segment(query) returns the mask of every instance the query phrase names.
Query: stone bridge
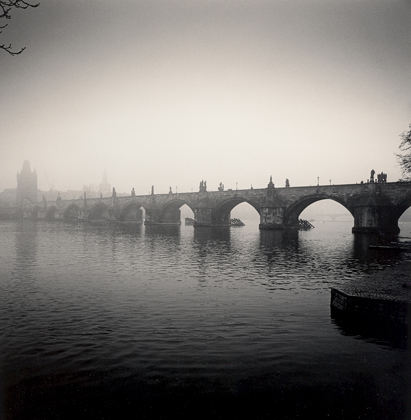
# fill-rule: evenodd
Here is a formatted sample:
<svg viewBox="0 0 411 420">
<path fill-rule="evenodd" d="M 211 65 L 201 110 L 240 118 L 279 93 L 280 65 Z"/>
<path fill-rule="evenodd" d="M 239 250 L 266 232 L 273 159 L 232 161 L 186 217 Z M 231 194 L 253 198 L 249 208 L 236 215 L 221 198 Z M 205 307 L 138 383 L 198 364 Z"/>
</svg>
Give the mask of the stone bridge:
<svg viewBox="0 0 411 420">
<path fill-rule="evenodd" d="M 143 208 L 145 212 L 144 224 L 170 225 L 181 224 L 180 209 L 185 204 L 194 212 L 194 226 L 230 226 L 230 211 L 238 204 L 246 202 L 256 209 L 260 216 L 260 229 L 296 229 L 301 212 L 315 202 L 326 199 L 334 200 L 346 208 L 354 218 L 353 232 L 382 233 L 399 233 L 398 220 L 404 211 L 411 206 L 411 182 L 373 183 L 276 188 L 270 179 L 268 187 L 259 189 L 207 191 L 205 185 L 200 186 L 200 192 L 162 194 L 136 195 L 117 197 L 114 191 L 112 197 L 88 199 L 85 194 L 82 199 L 62 200 L 58 197 L 57 201 L 23 205 L 23 217 L 51 220 L 64 220 L 111 221 L 133 223 L 143 223 Z"/>
</svg>

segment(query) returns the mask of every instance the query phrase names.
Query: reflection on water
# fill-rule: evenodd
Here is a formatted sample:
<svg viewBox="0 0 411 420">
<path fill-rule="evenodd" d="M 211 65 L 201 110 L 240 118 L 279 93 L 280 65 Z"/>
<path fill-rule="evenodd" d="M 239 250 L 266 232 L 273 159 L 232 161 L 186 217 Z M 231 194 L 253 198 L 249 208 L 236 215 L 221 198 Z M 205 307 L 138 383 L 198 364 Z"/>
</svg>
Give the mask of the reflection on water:
<svg viewBox="0 0 411 420">
<path fill-rule="evenodd" d="M 395 251 L 388 250 L 384 251 L 373 249 L 369 249 L 369 245 L 387 245 L 393 240 L 401 242 L 401 238 L 397 238 L 373 235 L 369 235 L 353 234 L 354 242 L 354 254 L 353 254 L 355 261 L 360 263 L 365 267 L 367 272 L 377 269 L 384 269 L 385 267 L 394 265 L 409 257 L 406 255 L 402 255 Z"/>
<path fill-rule="evenodd" d="M 29 278 L 32 274 L 32 268 L 36 266 L 37 247 L 38 243 L 37 238 L 37 233 L 38 225 L 27 221 L 20 221 L 17 226 L 17 230 L 15 236 L 16 265 L 16 269 L 22 278 Z"/>
<path fill-rule="evenodd" d="M 193 233 L 194 241 L 200 244 L 204 244 L 209 241 L 226 242 L 228 243 L 230 240 L 230 235 L 231 231 L 230 227 L 223 227 L 219 228 L 213 227 L 209 228 L 205 227 L 201 227 L 199 228 L 193 229 L 194 231 Z"/>
<path fill-rule="evenodd" d="M 290 231 L 282 231 L 260 230 L 260 239 L 261 249 L 265 248 L 268 251 L 274 249 L 291 248 L 297 251 L 299 243 L 298 240 L 298 236 L 299 232 L 294 230 Z"/>
<path fill-rule="evenodd" d="M 371 237 L 352 235 L 350 223 L 325 223 L 308 232 L 259 231 L 257 224 L 235 229 L 195 228 L 187 226 L 149 226 L 118 224 L 49 223 L 28 222 L 0 222 L 0 269 L 2 292 L 0 296 L 0 393 L 4 418 L 71 418 L 85 410 L 91 418 L 117 418 L 132 410 L 135 415 L 148 418 L 193 417 L 201 411 L 211 418 L 226 418 L 246 413 L 250 418 L 293 418 L 314 415 L 318 418 L 346 418 L 402 419 L 407 415 L 409 352 L 402 343 L 381 337 L 372 340 L 366 331 L 339 324 L 330 318 L 330 288 L 402 261 L 406 255 L 377 253 L 368 249 Z"/>
<path fill-rule="evenodd" d="M 167 226 L 167 225 L 163 226 L 159 225 L 147 225 L 149 226 L 145 226 L 145 232 L 147 236 L 153 235 L 157 235 L 171 237 L 176 237 L 180 236 L 181 228 L 180 226 L 171 225 Z"/>
<path fill-rule="evenodd" d="M 406 350 L 409 346 L 408 339 L 409 331 L 409 327 L 405 325 L 401 325 L 390 322 L 383 322 L 379 319 L 378 323 L 368 320 L 362 320 L 347 318 L 343 318 L 339 317 L 333 318 L 333 322 L 342 334 L 369 342 L 376 343 L 385 346 Z"/>
</svg>

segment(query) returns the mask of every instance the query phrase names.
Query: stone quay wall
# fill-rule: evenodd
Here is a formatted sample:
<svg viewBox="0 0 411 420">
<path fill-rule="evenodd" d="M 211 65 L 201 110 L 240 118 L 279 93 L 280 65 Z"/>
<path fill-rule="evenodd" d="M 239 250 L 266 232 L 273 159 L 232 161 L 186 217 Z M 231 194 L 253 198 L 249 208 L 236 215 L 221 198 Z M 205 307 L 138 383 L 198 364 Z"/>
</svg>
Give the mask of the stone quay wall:
<svg viewBox="0 0 411 420">
<path fill-rule="evenodd" d="M 343 316 L 363 320 L 379 322 L 380 321 L 385 321 L 407 325 L 411 325 L 411 305 L 410 301 L 386 299 L 378 297 L 362 296 L 352 294 L 333 288 L 331 290 L 331 310 L 338 316 Z"/>
</svg>

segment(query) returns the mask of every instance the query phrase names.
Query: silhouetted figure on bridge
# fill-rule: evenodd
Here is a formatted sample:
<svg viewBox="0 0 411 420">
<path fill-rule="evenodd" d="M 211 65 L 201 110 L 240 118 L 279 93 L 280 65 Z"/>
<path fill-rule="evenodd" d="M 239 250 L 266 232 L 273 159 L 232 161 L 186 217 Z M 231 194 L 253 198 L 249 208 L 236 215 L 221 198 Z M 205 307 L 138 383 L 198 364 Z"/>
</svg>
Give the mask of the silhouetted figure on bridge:
<svg viewBox="0 0 411 420">
<path fill-rule="evenodd" d="M 285 183 L 285 187 L 288 188 L 290 187 L 290 184 L 288 179 L 286 179 Z"/>
<path fill-rule="evenodd" d="M 371 171 L 370 179 L 370 183 L 374 183 L 374 178 L 375 172 L 373 168 Z"/>
<path fill-rule="evenodd" d="M 207 192 L 207 188 L 206 181 L 201 180 L 203 181 L 200 182 L 199 191 L 200 192 Z"/>
<path fill-rule="evenodd" d="M 134 199 L 135 196 L 135 190 L 136 189 L 132 188 L 131 195 Z"/>
<path fill-rule="evenodd" d="M 223 190 L 224 192 L 224 183 L 223 185 L 221 181 L 218 188 L 218 191 L 222 192 Z"/>
</svg>

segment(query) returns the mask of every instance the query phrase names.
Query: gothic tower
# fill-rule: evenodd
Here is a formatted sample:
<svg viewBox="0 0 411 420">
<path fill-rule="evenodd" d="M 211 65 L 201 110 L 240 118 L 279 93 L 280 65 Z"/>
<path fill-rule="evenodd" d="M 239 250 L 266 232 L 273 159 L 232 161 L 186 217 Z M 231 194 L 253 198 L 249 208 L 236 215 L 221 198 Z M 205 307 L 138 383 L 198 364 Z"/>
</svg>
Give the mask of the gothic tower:
<svg viewBox="0 0 411 420">
<path fill-rule="evenodd" d="M 29 161 L 24 161 L 22 169 L 20 173 L 17 173 L 17 183 L 16 202 L 18 206 L 23 206 L 24 200 L 29 200 L 32 204 L 37 203 L 37 175 L 35 170 L 31 173 L 30 165 Z"/>
<path fill-rule="evenodd" d="M 110 196 L 112 192 L 111 191 L 111 186 L 107 181 L 107 175 L 106 171 L 104 171 L 103 176 L 103 181 L 99 184 L 99 188 L 98 192 L 104 196 Z"/>
</svg>

